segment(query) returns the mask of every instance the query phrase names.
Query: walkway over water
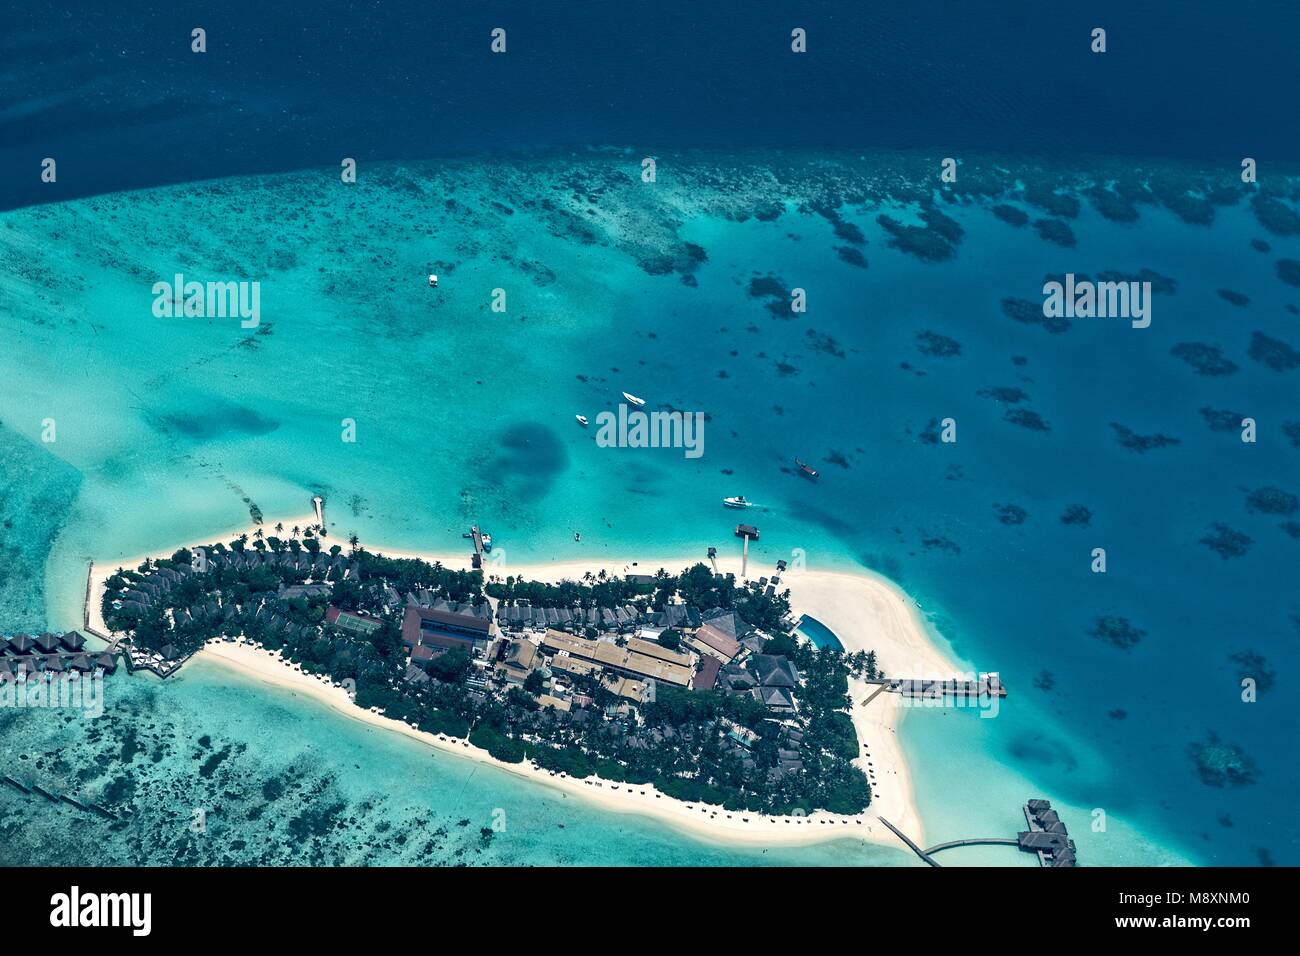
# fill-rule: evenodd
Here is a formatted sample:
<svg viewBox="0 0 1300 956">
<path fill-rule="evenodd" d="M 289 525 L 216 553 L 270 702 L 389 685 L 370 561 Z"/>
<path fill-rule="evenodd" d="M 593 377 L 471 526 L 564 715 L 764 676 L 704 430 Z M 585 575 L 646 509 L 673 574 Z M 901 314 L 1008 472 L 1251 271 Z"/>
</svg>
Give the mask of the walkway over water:
<svg viewBox="0 0 1300 956">
<path fill-rule="evenodd" d="M 1019 846 L 1019 840 L 1012 838 L 971 838 L 973 839 L 956 840 L 943 843 L 934 846 L 924 851 L 928 855 L 932 855 L 942 850 L 965 846 L 988 845 L 1002 845 Z"/>
<path fill-rule="evenodd" d="M 1018 833 L 1016 838 L 970 838 L 944 842 L 924 850 L 885 818 L 877 818 L 925 862 L 934 868 L 942 866 L 933 856 L 940 851 L 965 846 L 997 845 L 1013 846 L 1023 851 L 1035 853 L 1043 867 L 1072 867 L 1076 865 L 1076 850 L 1074 842 L 1070 840 L 1064 824 L 1046 799 L 1030 799 L 1023 809 L 1030 830 Z"/>
</svg>

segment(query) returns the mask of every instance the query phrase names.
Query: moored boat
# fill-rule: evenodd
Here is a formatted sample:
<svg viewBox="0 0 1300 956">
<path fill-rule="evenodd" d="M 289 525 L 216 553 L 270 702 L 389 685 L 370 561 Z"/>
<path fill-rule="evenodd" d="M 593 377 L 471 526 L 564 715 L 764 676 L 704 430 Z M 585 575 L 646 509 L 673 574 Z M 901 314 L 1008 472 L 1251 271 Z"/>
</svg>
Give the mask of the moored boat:
<svg viewBox="0 0 1300 956">
<path fill-rule="evenodd" d="M 627 392 L 623 392 L 622 394 L 625 399 L 630 403 L 637 406 L 643 406 L 646 404 L 645 400 Z"/>
<path fill-rule="evenodd" d="M 575 415 L 576 420 L 582 427 L 587 427 L 589 423 L 588 419 L 584 416 L 579 414 L 580 415 Z"/>
<path fill-rule="evenodd" d="M 819 473 L 809 465 L 800 459 L 795 457 L 794 461 L 803 474 L 813 479 L 819 479 Z"/>
</svg>

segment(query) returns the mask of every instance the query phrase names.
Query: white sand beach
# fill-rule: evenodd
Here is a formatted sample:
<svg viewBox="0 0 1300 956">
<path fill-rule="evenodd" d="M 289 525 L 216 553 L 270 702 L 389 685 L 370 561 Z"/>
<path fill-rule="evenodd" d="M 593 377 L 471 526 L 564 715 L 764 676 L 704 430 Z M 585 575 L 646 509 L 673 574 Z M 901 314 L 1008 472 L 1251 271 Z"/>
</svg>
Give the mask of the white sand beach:
<svg viewBox="0 0 1300 956">
<path fill-rule="evenodd" d="M 343 689 L 322 678 L 303 673 L 277 655 L 249 644 L 213 641 L 195 656 L 229 667 L 269 685 L 311 697 L 347 717 L 412 737 L 435 749 L 476 760 L 583 797 L 608 810 L 649 816 L 705 840 L 724 844 L 775 845 L 805 844 L 840 838 L 856 838 L 899 848 L 903 844 L 876 819 L 881 815 L 924 846 L 924 828 L 914 802 L 910 776 L 896 732 L 905 710 L 897 694 L 881 693 L 865 704 L 877 687 L 852 680 L 852 718 L 864 750 L 856 762 L 872 780 L 873 800 L 866 813 L 852 817 L 816 812 L 804 817 L 766 817 L 676 800 L 660 794 L 653 787 L 568 778 L 524 764 L 505 764 L 466 742 L 422 732 L 410 725 L 358 707 Z M 961 670 L 930 641 L 921 617 L 906 593 L 875 575 L 799 569 L 782 576 L 782 587 L 789 587 L 794 615 L 810 614 L 833 631 L 848 652 L 875 650 L 879 666 L 891 676 L 953 676 Z M 579 580 L 585 572 L 652 573 L 661 567 L 677 571 L 701 559 L 689 557 L 645 557 L 622 561 L 571 558 L 543 564 L 487 564 L 485 574 L 521 576 L 538 581 Z M 108 633 L 99 610 L 106 579 L 119 567 L 136 567 L 144 556 L 96 561 L 91 572 L 87 617 L 91 630 Z M 367 550 L 392 557 L 417 557 L 453 568 L 469 568 L 470 544 L 459 554 L 405 552 L 361 542 Z M 718 556 L 718 571 L 740 575 L 739 557 Z M 315 524 L 314 515 L 281 520 L 285 528 Z M 210 541 L 231 539 L 256 528 L 246 528 L 212 536 Z M 324 544 L 349 545 L 334 529 Z M 275 520 L 259 525 L 264 535 L 274 535 Z M 184 545 L 159 549 L 154 556 L 168 556 Z M 751 564 L 751 577 L 771 572 Z"/>
</svg>

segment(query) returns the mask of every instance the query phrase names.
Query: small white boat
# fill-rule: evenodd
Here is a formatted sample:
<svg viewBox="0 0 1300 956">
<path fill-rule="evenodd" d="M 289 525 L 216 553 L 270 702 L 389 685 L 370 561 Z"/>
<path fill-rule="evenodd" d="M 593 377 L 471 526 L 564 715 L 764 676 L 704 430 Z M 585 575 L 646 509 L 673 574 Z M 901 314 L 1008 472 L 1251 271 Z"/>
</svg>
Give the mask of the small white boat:
<svg viewBox="0 0 1300 956">
<path fill-rule="evenodd" d="M 736 508 L 741 509 L 751 507 L 752 503 L 744 498 L 744 496 L 735 496 L 722 499 L 725 506 L 731 508 Z"/>
<path fill-rule="evenodd" d="M 483 548 L 485 552 L 490 552 L 492 548 L 492 536 L 488 533 L 485 532 L 481 534 L 481 540 Z"/>
<path fill-rule="evenodd" d="M 577 421 L 582 427 L 587 427 L 589 423 L 588 419 L 584 416 L 579 414 L 580 415 L 574 415 Z"/>
<path fill-rule="evenodd" d="M 622 394 L 625 399 L 630 403 L 637 406 L 643 406 L 646 404 L 645 400 L 627 392 L 623 392 Z"/>
<path fill-rule="evenodd" d="M 438 276 L 434 274 L 430 274 L 428 277 L 429 285 L 431 287 L 437 287 L 438 283 Z"/>
</svg>

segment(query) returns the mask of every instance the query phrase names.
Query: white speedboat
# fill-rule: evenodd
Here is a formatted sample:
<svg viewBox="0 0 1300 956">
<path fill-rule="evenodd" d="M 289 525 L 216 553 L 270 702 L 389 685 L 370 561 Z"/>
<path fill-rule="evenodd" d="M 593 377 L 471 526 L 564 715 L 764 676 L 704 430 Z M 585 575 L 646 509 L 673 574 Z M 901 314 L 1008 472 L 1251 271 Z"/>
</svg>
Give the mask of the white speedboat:
<svg viewBox="0 0 1300 956">
<path fill-rule="evenodd" d="M 580 415 L 575 415 L 576 420 L 582 427 L 587 427 L 589 423 L 588 419 L 584 416 L 579 414 Z"/>
<path fill-rule="evenodd" d="M 751 507 L 753 504 L 742 496 L 725 497 L 723 500 L 725 507 L 741 509 Z"/>
<path fill-rule="evenodd" d="M 645 400 L 627 392 L 623 392 L 622 394 L 625 399 L 630 403 L 637 406 L 643 406 L 646 404 Z"/>
<path fill-rule="evenodd" d="M 492 536 L 488 533 L 485 532 L 481 534 L 481 540 L 484 552 L 490 552 L 492 549 Z"/>
</svg>

